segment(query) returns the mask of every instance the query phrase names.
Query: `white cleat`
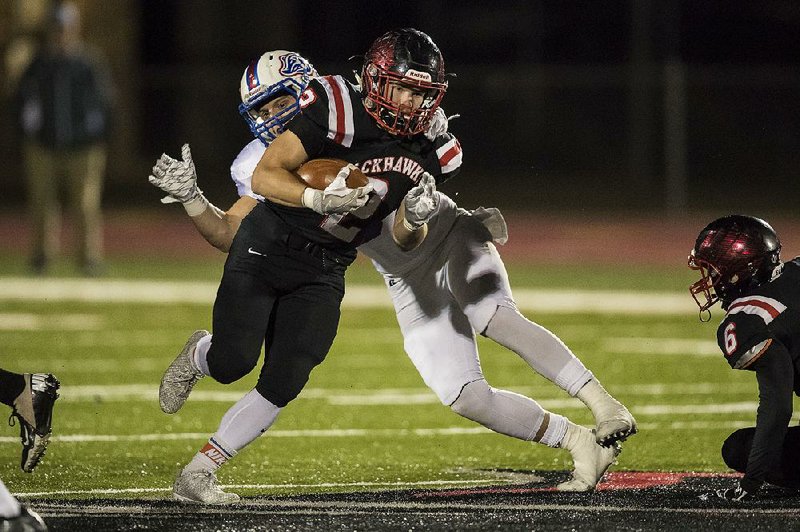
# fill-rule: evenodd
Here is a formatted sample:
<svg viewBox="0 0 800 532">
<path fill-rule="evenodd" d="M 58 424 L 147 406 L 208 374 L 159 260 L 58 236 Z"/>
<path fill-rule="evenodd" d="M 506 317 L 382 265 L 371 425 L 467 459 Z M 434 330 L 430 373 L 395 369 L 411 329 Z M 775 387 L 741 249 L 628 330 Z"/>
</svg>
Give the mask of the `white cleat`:
<svg viewBox="0 0 800 532">
<path fill-rule="evenodd" d="M 616 460 L 617 456 L 621 450 L 617 444 L 610 446 L 601 446 L 596 442 L 593 432 L 583 427 L 574 426 L 567 430 L 577 430 L 578 432 L 571 435 L 571 444 L 569 450 L 573 458 L 574 468 L 571 479 L 557 485 L 556 490 L 570 492 L 584 492 L 593 490 L 604 475 L 607 470 Z"/>
<path fill-rule="evenodd" d="M 195 348 L 200 339 L 210 334 L 207 330 L 198 330 L 190 336 L 182 350 L 165 371 L 159 389 L 159 401 L 162 411 L 169 414 L 177 412 L 185 402 L 194 386 L 204 375 L 195 368 L 192 358 Z"/>
<path fill-rule="evenodd" d="M 616 443 L 624 441 L 637 432 L 637 425 L 635 419 L 625 406 L 617 402 L 617 408 L 612 411 L 607 417 L 601 418 L 596 420 L 597 427 L 595 433 L 595 438 L 597 443 L 603 446 L 611 446 Z"/>
<path fill-rule="evenodd" d="M 173 488 L 173 498 L 179 501 L 189 503 L 195 503 L 217 505 L 231 504 L 241 500 L 238 494 L 224 492 L 218 485 L 214 472 L 207 470 L 201 470 L 191 472 L 181 471 L 175 481 Z"/>
</svg>

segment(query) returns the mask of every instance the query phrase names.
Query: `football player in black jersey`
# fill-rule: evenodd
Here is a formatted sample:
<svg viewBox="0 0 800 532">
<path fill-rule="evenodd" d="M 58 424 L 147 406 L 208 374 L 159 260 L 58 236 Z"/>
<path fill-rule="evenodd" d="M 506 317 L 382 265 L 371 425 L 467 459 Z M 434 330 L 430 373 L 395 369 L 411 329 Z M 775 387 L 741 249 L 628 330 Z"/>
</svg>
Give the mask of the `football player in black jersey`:
<svg viewBox="0 0 800 532">
<path fill-rule="evenodd" d="M 237 381 L 255 368 L 264 344 L 266 357 L 246 414 L 252 434 L 234 443 L 213 438 L 201 452 L 219 466 L 272 425 L 281 409 L 301 392 L 313 368 L 324 360 L 336 334 L 344 290 L 344 272 L 356 257 L 356 246 L 380 234 L 382 219 L 399 208 L 401 220 L 405 211 L 403 200 L 410 190 L 432 195 L 434 179 L 438 183 L 458 173 L 461 149 L 456 138 L 447 132 L 432 141 L 424 135 L 435 115 L 447 87 L 442 54 L 429 36 L 411 28 L 387 33 L 373 43 L 365 59 L 360 87 L 337 75 L 312 79 L 298 100 L 302 110 L 266 150 L 252 178 L 252 191 L 264 197 L 241 222 L 230 248 L 213 309 L 213 338 L 205 331 L 196 331 L 164 374 L 159 393 L 162 410 L 171 413 L 182 407 L 196 381 L 208 374 L 223 384 Z M 291 173 L 306 160 L 325 157 L 343 159 L 349 163 L 326 190 L 309 189 Z M 200 502 L 220 504 L 235 502 L 239 497 L 219 489 L 213 471 L 206 471 Z M 350 190 L 344 182 L 354 164 L 371 178 L 366 186 Z M 409 233 L 424 231 L 425 224 L 408 229 Z M 226 414 L 220 426 L 232 423 L 234 419 Z"/>
<path fill-rule="evenodd" d="M 723 457 L 729 466 L 744 473 L 743 478 L 732 488 L 704 495 L 734 501 L 746 500 L 754 495 L 765 481 L 781 486 L 796 487 L 800 485 L 798 462 L 798 427 L 788 428 L 793 409 L 792 394 L 800 394 L 800 257 L 781 264 L 780 257 L 781 245 L 778 236 L 769 224 L 758 218 L 740 215 L 731 215 L 714 220 L 701 231 L 689 256 L 689 267 L 700 272 L 701 278 L 689 288 L 700 309 L 702 321 L 710 319 L 710 307 L 719 300 L 726 314 L 717 331 L 718 344 L 732 369 L 750 370 L 755 373 L 759 389 L 759 403 L 755 427 L 734 432 L 723 445 Z"/>
</svg>

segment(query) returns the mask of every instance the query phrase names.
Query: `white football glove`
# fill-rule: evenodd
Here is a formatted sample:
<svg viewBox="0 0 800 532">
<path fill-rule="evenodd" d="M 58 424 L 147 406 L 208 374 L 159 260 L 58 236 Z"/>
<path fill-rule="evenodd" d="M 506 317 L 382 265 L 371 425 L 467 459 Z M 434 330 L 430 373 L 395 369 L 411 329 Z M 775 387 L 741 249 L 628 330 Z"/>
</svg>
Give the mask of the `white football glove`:
<svg viewBox="0 0 800 532">
<path fill-rule="evenodd" d="M 460 116 L 457 114 L 447 117 L 445 111 L 439 106 L 435 111 L 432 119 L 427 129 L 424 134 L 427 139 L 431 141 L 435 140 L 438 137 L 447 133 L 449 125 L 449 121 Z"/>
<path fill-rule="evenodd" d="M 405 215 L 404 224 L 406 228 L 413 231 L 417 229 L 430 220 L 437 210 L 439 197 L 436 193 L 436 186 L 435 179 L 431 174 L 424 172 L 418 184 L 410 190 L 405 197 Z"/>
<path fill-rule="evenodd" d="M 340 170 L 334 180 L 323 190 L 317 190 L 309 187 L 304 190 L 301 201 L 303 206 L 311 209 L 320 214 L 348 213 L 366 204 L 369 199 L 369 195 L 373 188 L 371 183 L 354 189 L 347 186 L 346 179 L 355 166 L 347 165 Z"/>
<path fill-rule="evenodd" d="M 182 160 L 177 160 L 165 154 L 161 155 L 152 170 L 152 175 L 148 177 L 149 182 L 169 195 L 161 199 L 162 203 L 170 203 L 179 202 L 185 204 L 200 197 L 202 193 L 197 184 L 197 176 L 189 145 L 185 143 L 182 147 Z"/>
</svg>

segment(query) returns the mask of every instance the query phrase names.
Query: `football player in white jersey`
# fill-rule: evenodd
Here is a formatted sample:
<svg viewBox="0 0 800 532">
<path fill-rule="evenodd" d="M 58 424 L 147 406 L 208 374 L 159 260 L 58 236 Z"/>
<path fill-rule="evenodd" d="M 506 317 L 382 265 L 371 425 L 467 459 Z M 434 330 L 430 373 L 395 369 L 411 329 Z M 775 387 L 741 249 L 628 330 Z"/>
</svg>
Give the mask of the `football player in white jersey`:
<svg viewBox="0 0 800 532">
<path fill-rule="evenodd" d="M 598 381 L 554 334 L 520 315 L 513 300 L 505 268 L 491 240 L 506 241 L 505 221 L 496 209 L 480 209 L 469 212 L 458 208 L 449 197 L 435 190 L 433 180 L 425 179 L 407 195 L 399 215 L 384 219 L 381 235 L 359 247 L 384 277 L 396 309 L 407 352 L 427 385 L 454 411 L 499 433 L 570 450 L 575 463 L 573 478 L 557 487 L 565 491 L 585 491 L 593 489 L 618 453 L 617 443 L 636 432 L 636 423 L 628 410 L 605 391 Z M 224 213 L 200 195 L 184 206 L 201 234 L 214 246 L 226 252 L 242 218 L 262 199 L 251 190 L 252 173 L 271 139 L 264 136 L 265 126 L 257 127 L 260 113 L 263 121 L 275 113 L 268 107 L 282 97 L 254 99 L 252 95 L 282 94 L 274 85 L 280 78 L 276 62 L 265 59 L 289 52 L 275 51 L 263 55 L 256 70 L 261 73 L 261 87 L 252 87 L 248 80 L 249 67 L 241 81 L 242 112 L 257 137 L 242 150 L 231 165 L 231 175 L 241 199 Z M 489 386 L 481 373 L 475 331 L 518 353 L 532 368 L 590 407 L 598 424 L 595 433 L 543 408 L 531 398 Z M 185 187 L 197 187 L 195 169 L 186 145 L 182 162 L 163 155 L 149 180 L 168 194 L 166 201 L 177 198 Z M 232 438 L 223 432 L 235 431 L 251 402 L 247 395 L 228 411 L 216 436 L 228 442 Z M 175 488 L 176 496 L 201 502 L 230 502 L 214 491 L 191 493 L 180 485 L 180 475 Z M 214 437 L 188 466 L 215 470 L 221 462 L 207 458 L 214 445 Z M 439 110 L 426 135 L 432 139 L 447 132 L 447 117 Z M 457 157 L 447 158 L 445 165 L 461 165 L 460 151 Z M 398 243 L 416 248 L 404 251 Z M 238 416 L 236 425 L 229 421 Z"/>
</svg>

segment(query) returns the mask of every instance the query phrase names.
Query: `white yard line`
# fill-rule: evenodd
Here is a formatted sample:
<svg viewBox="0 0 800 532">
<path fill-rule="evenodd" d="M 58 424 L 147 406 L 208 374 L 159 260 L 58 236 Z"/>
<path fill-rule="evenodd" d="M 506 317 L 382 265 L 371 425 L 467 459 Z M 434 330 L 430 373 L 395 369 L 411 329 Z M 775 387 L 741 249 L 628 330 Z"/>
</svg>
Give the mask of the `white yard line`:
<svg viewBox="0 0 800 532">
<path fill-rule="evenodd" d="M 359 390 L 332 388 L 307 388 L 297 399 L 324 400 L 333 405 L 355 405 L 360 406 L 387 405 L 438 404 L 438 398 L 427 388 L 396 388 Z M 738 384 L 721 382 L 715 383 L 662 384 L 623 385 L 614 387 L 614 393 L 627 396 L 658 397 L 680 397 L 686 395 L 704 395 L 722 396 L 756 392 L 755 387 L 746 383 Z M 106 402 L 133 401 L 155 401 L 157 397 L 157 383 L 149 384 L 114 384 L 65 386 L 60 390 L 61 402 L 94 402 L 99 398 Z M 568 397 L 552 398 L 553 393 L 562 395 L 555 386 L 506 386 L 510 390 L 536 398 L 546 408 L 560 409 L 569 408 L 584 408 L 578 399 Z M 676 408 L 688 408 L 693 413 L 698 413 L 698 409 L 709 409 L 713 413 L 719 412 L 716 405 L 738 405 L 726 407 L 739 411 L 751 406 L 753 402 L 740 403 L 722 402 L 707 403 L 677 407 L 673 404 L 653 404 L 651 399 L 647 399 L 648 404 L 636 407 L 637 411 L 656 415 L 677 412 Z M 246 392 L 240 389 L 221 389 L 215 390 L 195 389 L 191 396 L 191 402 L 235 402 Z M 98 361 L 84 361 L 84 365 L 98 364 L 110 371 L 117 362 L 104 359 Z M 134 365 L 150 368 L 150 358 L 131 359 Z"/>
<path fill-rule="evenodd" d="M 265 433 L 264 438 L 361 438 L 370 437 L 377 438 L 457 436 L 491 434 L 490 430 L 478 425 L 468 427 L 453 427 L 402 429 L 306 429 L 285 430 L 274 429 Z M 207 439 L 210 434 L 201 432 L 185 433 L 166 432 L 162 433 L 118 435 L 108 434 L 53 434 L 51 441 L 62 443 L 96 443 L 190 441 Z M 754 409 L 752 419 L 700 420 L 672 420 L 660 422 L 644 422 L 639 424 L 641 429 L 652 430 L 712 430 L 735 429 L 755 425 Z M 19 444 L 19 437 L 3 436 L 0 440 L 0 444 Z M 796 424 L 800 416 L 796 415 L 791 423 Z M 718 405 L 724 413 L 725 405 Z"/>
<path fill-rule="evenodd" d="M 62 278 L 39 279 L 6 277 L 0 279 L 0 300 L 47 301 L 76 301 L 112 303 L 116 302 L 158 304 L 184 303 L 209 305 L 213 302 L 218 284 L 214 282 L 138 280 L 107 279 L 103 280 Z M 595 291 L 577 290 L 517 289 L 513 292 L 520 308 L 541 313 L 568 313 L 581 312 L 601 314 L 640 314 L 659 315 L 690 314 L 695 311 L 694 304 L 688 294 L 678 293 L 599 290 Z M 388 308 L 392 306 L 385 287 L 351 284 L 347 288 L 343 306 L 347 308 Z"/>
</svg>

